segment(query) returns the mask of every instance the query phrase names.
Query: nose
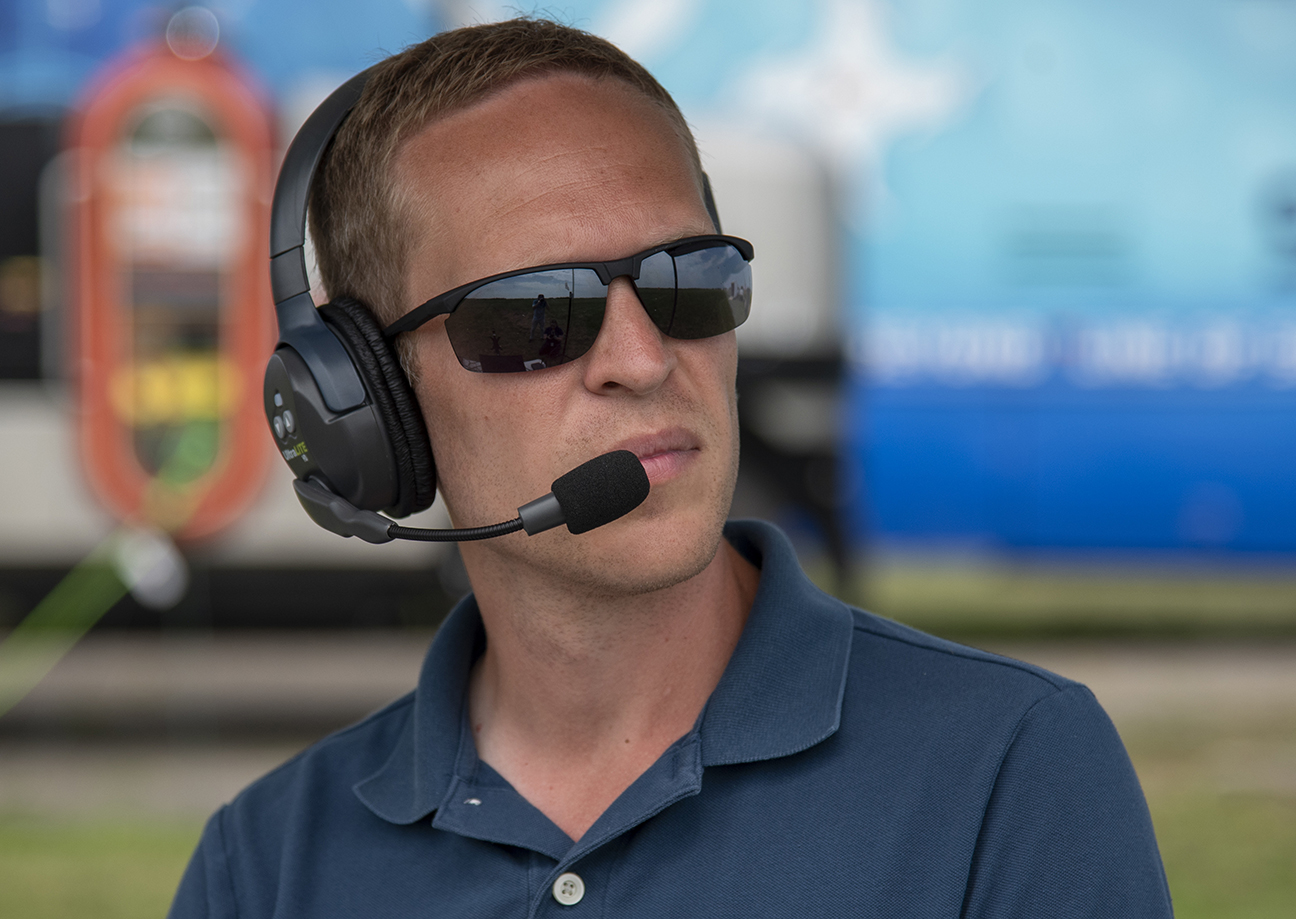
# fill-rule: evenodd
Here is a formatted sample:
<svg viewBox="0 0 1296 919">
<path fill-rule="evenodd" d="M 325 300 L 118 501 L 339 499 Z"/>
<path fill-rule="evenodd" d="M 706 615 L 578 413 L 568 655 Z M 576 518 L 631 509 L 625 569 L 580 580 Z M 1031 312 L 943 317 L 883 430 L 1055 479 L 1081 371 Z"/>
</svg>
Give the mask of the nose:
<svg viewBox="0 0 1296 919">
<path fill-rule="evenodd" d="M 620 277 L 613 280 L 609 286 L 602 325 L 593 345 L 588 353 L 584 376 L 585 387 L 590 391 L 602 394 L 624 391 L 640 394 L 650 394 L 662 385 L 676 365 L 676 357 L 670 343 L 650 319 L 628 278 Z"/>
</svg>

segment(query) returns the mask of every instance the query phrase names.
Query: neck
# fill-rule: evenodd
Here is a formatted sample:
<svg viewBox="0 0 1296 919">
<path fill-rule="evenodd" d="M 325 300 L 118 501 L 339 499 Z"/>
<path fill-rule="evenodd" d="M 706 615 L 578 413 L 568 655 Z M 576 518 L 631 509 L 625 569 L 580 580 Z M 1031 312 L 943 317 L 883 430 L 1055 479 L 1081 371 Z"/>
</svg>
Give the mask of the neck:
<svg viewBox="0 0 1296 919">
<path fill-rule="evenodd" d="M 631 596 L 578 594 L 567 585 L 537 583 L 502 585 L 488 577 L 473 579 L 487 634 L 487 649 L 473 670 L 469 692 L 470 713 L 479 755 L 572 838 L 579 838 L 611 802 L 680 737 L 692 727 L 723 672 L 743 629 L 760 573 L 723 540 L 717 554 L 699 574 L 671 587 Z"/>
</svg>

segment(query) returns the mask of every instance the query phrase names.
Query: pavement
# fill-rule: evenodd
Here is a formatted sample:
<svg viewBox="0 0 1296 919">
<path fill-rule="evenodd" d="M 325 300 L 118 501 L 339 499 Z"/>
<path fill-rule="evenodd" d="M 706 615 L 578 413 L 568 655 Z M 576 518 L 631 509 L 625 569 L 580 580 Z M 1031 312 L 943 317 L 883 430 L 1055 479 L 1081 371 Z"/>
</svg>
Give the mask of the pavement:
<svg viewBox="0 0 1296 919">
<path fill-rule="evenodd" d="M 48 815 L 162 816 L 198 819 L 234 795 L 243 786 L 315 740 L 411 690 L 431 634 L 403 632 L 294 633 L 170 634 L 93 633 L 76 646 L 27 697 L 0 719 L 0 812 Z M 1169 724 L 1203 733 L 1279 726 L 1262 749 L 1249 741 L 1219 748 L 1220 774 L 1239 788 L 1296 796 L 1296 642 L 1263 644 L 1050 642 L 995 645 L 989 649 L 1038 664 L 1089 685 L 1126 738 Z"/>
<path fill-rule="evenodd" d="M 1189 720 L 1233 724 L 1296 718 L 1296 642 L 1265 643 L 1189 641 L 1172 643 L 1059 641 L 1046 643 L 1001 643 L 987 649 L 1035 664 L 1089 686 L 1118 727 L 1135 727 L 1153 721 Z"/>
<path fill-rule="evenodd" d="M 431 632 L 278 632 L 208 633 L 187 631 L 168 633 L 92 632 L 72 649 L 29 694 L 0 719 L 0 735 L 76 734 L 89 737 L 174 739 L 221 735 L 236 738 L 286 733 L 318 735 L 348 724 L 414 688 Z"/>
</svg>

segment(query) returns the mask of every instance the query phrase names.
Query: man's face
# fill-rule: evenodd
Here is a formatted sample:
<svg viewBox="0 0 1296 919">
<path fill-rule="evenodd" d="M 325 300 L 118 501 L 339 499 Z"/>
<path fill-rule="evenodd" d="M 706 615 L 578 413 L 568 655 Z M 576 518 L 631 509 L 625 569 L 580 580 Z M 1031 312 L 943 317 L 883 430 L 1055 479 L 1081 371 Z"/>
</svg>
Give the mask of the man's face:
<svg viewBox="0 0 1296 919">
<path fill-rule="evenodd" d="M 457 526 L 480 525 L 513 518 L 518 506 L 547 492 L 553 479 L 589 459 L 614 449 L 630 449 L 641 457 L 653 487 L 648 500 L 628 516 L 578 537 L 561 528 L 531 538 L 520 534 L 462 547 L 474 578 L 506 577 L 520 566 L 602 593 L 630 593 L 668 586 L 698 573 L 715 555 L 738 469 L 734 333 L 693 342 L 667 338 L 654 326 L 624 277 L 610 286 L 603 325 L 591 350 L 577 361 L 531 373 L 478 374 L 460 367 L 439 319 L 415 331 L 416 389 L 429 428 L 443 498 Z M 403 149 L 396 163 L 397 181 L 412 203 L 414 236 L 407 278 L 407 309 L 452 287 L 503 271 L 567 261 L 616 259 L 678 238 L 714 232 L 683 145 L 657 106 L 616 81 L 561 74 L 528 80 L 429 126 Z"/>
</svg>

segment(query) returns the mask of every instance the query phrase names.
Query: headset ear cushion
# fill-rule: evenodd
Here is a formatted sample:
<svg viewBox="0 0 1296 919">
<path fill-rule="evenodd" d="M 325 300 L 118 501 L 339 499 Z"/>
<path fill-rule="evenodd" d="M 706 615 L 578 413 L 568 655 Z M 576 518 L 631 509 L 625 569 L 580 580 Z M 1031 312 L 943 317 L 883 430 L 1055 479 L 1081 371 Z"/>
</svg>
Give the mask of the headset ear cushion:
<svg viewBox="0 0 1296 919">
<path fill-rule="evenodd" d="M 427 508 L 434 502 L 436 486 L 435 464 L 423 415 L 398 359 L 370 310 L 358 301 L 347 297 L 341 297 L 319 308 L 322 318 L 339 336 L 347 346 L 372 395 L 389 437 L 398 472 L 398 500 L 393 507 L 385 509 L 394 516 L 401 517 Z"/>
</svg>

